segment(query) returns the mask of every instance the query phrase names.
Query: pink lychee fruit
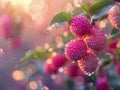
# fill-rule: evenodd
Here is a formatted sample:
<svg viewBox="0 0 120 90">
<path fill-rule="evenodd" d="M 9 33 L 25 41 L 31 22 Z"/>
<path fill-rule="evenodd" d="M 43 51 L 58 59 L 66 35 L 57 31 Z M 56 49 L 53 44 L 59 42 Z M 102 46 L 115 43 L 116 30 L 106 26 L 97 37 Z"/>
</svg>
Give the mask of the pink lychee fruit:
<svg viewBox="0 0 120 90">
<path fill-rule="evenodd" d="M 120 30 L 120 5 L 115 5 L 109 10 L 108 14 L 108 18 L 110 22 L 113 26 L 114 27 L 119 30 Z M 120 0 L 113 0 L 116 1 L 120 1 Z"/>
<path fill-rule="evenodd" d="M 110 41 L 109 46 L 110 49 L 115 49 L 117 46 L 117 44 L 119 40 L 118 39 L 114 39 L 116 40 Z"/>
<path fill-rule="evenodd" d="M 57 67 L 58 67 L 58 68 L 63 66 L 67 60 L 67 59 L 64 55 L 60 54 L 56 54 L 56 55 L 52 57 L 53 64 Z"/>
<path fill-rule="evenodd" d="M 84 39 L 88 46 L 90 48 L 94 50 L 99 51 L 103 50 L 106 46 L 106 40 L 107 40 L 105 35 L 100 29 L 96 28 L 93 27 L 91 31 L 91 35 L 89 35 Z"/>
<path fill-rule="evenodd" d="M 14 27 L 13 29 L 13 24 L 10 16 L 6 14 L 4 16 L 3 14 L 0 18 L 0 23 L 4 31 L 3 37 L 6 39 L 11 38 L 13 36 L 14 30 L 13 31 Z"/>
<path fill-rule="evenodd" d="M 99 78 L 98 76 L 96 84 L 96 89 L 99 90 L 110 90 L 109 86 L 109 82 L 107 78 L 105 77 L 100 78 L 102 77 Z"/>
<path fill-rule="evenodd" d="M 71 63 L 67 63 L 64 67 L 64 72 L 68 77 L 73 78 L 77 77 L 78 76 L 85 77 L 85 75 L 80 69 L 77 63 L 75 63 L 69 62 Z"/>
<path fill-rule="evenodd" d="M 112 0 L 115 2 L 120 2 L 120 0 Z"/>
<path fill-rule="evenodd" d="M 71 20 L 70 25 L 70 29 L 73 34 L 77 37 L 80 37 L 86 35 L 84 34 L 89 34 L 90 32 L 90 23 L 88 19 L 84 16 L 79 15 L 77 16 L 76 16 Z"/>
<path fill-rule="evenodd" d="M 65 50 L 65 54 L 68 60 L 73 60 L 74 61 L 79 60 L 85 56 L 87 51 L 87 47 L 84 41 L 79 39 L 73 39 L 75 40 L 71 40 L 66 46 Z"/>
<path fill-rule="evenodd" d="M 18 37 L 13 40 L 11 40 L 11 47 L 16 48 L 20 47 L 22 44 L 22 39 L 19 37 Z"/>
<path fill-rule="evenodd" d="M 49 59 L 45 62 L 44 67 L 44 72 L 49 75 L 51 75 L 57 73 L 58 69 L 58 68 L 54 66 L 53 61 L 50 59 Z"/>
<path fill-rule="evenodd" d="M 81 70 L 82 71 L 86 74 L 89 74 L 96 71 L 98 64 L 98 59 L 96 55 L 92 53 L 88 53 L 85 57 L 80 60 L 78 60 L 78 63 Z"/>
</svg>

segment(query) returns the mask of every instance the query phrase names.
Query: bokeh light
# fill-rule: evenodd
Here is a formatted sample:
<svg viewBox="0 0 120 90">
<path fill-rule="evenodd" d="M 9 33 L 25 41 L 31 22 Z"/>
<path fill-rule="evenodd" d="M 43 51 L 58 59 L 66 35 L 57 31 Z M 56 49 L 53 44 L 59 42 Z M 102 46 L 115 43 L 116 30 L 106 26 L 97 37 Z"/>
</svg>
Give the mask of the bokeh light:
<svg viewBox="0 0 120 90">
<path fill-rule="evenodd" d="M 68 2 L 65 7 L 66 11 L 70 11 L 70 10 L 72 7 L 72 3 Z"/>
<path fill-rule="evenodd" d="M 106 24 L 106 22 L 104 21 L 100 21 L 100 26 L 101 28 L 105 28 Z"/>
<path fill-rule="evenodd" d="M 66 31 L 67 32 L 63 32 L 63 36 L 66 37 L 68 36 L 68 32 Z"/>
<path fill-rule="evenodd" d="M 44 48 L 47 49 L 49 48 L 49 44 L 47 43 L 45 43 Z"/>
<path fill-rule="evenodd" d="M 55 37 L 55 42 L 58 43 L 62 42 L 62 37 L 58 35 L 58 36 Z"/>
<path fill-rule="evenodd" d="M 34 81 L 30 81 L 29 84 L 29 88 L 32 90 L 36 90 L 38 86 L 37 84 L 38 83 Z"/>
<path fill-rule="evenodd" d="M 14 70 L 16 71 L 13 71 L 12 75 L 13 79 L 17 80 L 21 80 L 25 79 L 25 75 L 23 71 L 19 70 Z"/>
<path fill-rule="evenodd" d="M 49 48 L 48 51 L 49 52 L 53 52 L 53 48 Z"/>
<path fill-rule="evenodd" d="M 52 56 L 55 56 L 57 53 L 58 52 L 52 52 Z"/>
</svg>

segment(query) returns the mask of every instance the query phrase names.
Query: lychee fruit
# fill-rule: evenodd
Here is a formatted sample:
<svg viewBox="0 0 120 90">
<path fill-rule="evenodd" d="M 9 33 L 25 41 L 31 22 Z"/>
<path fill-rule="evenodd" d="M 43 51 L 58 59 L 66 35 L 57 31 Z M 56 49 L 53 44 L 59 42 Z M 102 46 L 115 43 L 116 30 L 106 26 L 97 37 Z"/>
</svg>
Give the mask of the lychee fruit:
<svg viewBox="0 0 120 90">
<path fill-rule="evenodd" d="M 98 76 L 96 84 L 96 89 L 99 90 L 109 90 L 109 82 L 107 78 L 105 77 L 99 78 Z"/>
<path fill-rule="evenodd" d="M 106 46 L 106 40 L 107 40 L 104 33 L 99 29 L 97 28 L 92 28 L 91 33 L 92 34 L 88 36 L 84 39 L 88 46 L 90 48 L 94 50 L 99 51 L 103 50 Z"/>
<path fill-rule="evenodd" d="M 67 60 L 67 59 L 64 55 L 58 54 L 56 54 L 56 55 L 52 57 L 53 64 L 57 67 L 58 67 L 58 68 L 63 66 Z"/>
<path fill-rule="evenodd" d="M 120 63 L 117 63 L 115 66 L 115 71 L 117 76 L 120 77 Z"/>
<path fill-rule="evenodd" d="M 4 16 L 3 14 L 0 18 L 0 22 L 2 27 L 4 31 L 3 37 L 6 39 L 7 39 L 12 37 L 14 32 L 13 27 L 12 21 L 10 16 L 6 14 Z"/>
<path fill-rule="evenodd" d="M 71 63 L 67 63 L 64 67 L 64 72 L 68 77 L 73 78 L 79 76 L 80 76 L 84 77 L 85 75 L 80 69 L 77 63 L 75 63 L 69 62 Z"/>
<path fill-rule="evenodd" d="M 44 72 L 49 75 L 57 73 L 58 69 L 58 68 L 54 66 L 53 61 L 50 59 L 49 59 L 45 62 L 44 67 Z"/>
<path fill-rule="evenodd" d="M 22 44 L 22 39 L 19 37 L 18 37 L 13 40 L 11 40 L 11 47 L 16 48 L 20 47 Z"/>
<path fill-rule="evenodd" d="M 95 72 L 98 65 L 98 59 L 96 55 L 92 53 L 88 53 L 85 57 L 80 60 L 78 60 L 78 64 L 81 70 L 82 71 L 86 74 L 91 74 L 89 73 Z"/>
<path fill-rule="evenodd" d="M 115 27 L 116 29 L 120 30 L 120 5 L 115 5 L 109 10 L 109 12 L 108 12 L 108 18 L 110 22 L 113 25 L 113 27 Z M 118 0 L 115 0 L 115 1 L 118 1 Z M 119 1 L 120 1 L 120 0 Z"/>
<path fill-rule="evenodd" d="M 119 40 L 118 39 L 114 39 L 116 40 L 110 41 L 109 46 L 110 49 L 115 49 L 117 46 L 117 44 Z"/>
<path fill-rule="evenodd" d="M 90 32 L 90 25 L 91 27 L 89 20 L 84 16 L 79 15 L 77 16 L 76 16 L 71 20 L 70 25 L 70 29 L 73 34 L 77 37 L 80 37 L 86 35 L 84 34 L 89 34 Z"/>
<path fill-rule="evenodd" d="M 79 60 L 85 56 L 87 51 L 87 47 L 84 41 L 79 39 L 73 39 L 75 40 L 71 40 L 66 46 L 65 50 L 65 54 L 68 60 L 73 60 L 74 61 Z"/>
<path fill-rule="evenodd" d="M 120 2 L 120 0 L 112 0 L 115 2 Z"/>
</svg>

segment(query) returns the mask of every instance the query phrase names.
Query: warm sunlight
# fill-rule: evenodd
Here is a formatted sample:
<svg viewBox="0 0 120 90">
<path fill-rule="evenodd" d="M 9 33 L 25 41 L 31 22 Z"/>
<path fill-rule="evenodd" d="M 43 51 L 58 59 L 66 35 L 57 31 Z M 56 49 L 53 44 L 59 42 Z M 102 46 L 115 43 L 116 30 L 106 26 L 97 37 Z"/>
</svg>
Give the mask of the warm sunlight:
<svg viewBox="0 0 120 90">
<path fill-rule="evenodd" d="M 29 10 L 29 7 L 32 1 L 33 0 L 10 0 L 11 4 L 14 6 L 20 6 L 24 8 L 25 10 Z"/>
<path fill-rule="evenodd" d="M 120 0 L 0 0 L 0 90 L 120 90 Z"/>
</svg>

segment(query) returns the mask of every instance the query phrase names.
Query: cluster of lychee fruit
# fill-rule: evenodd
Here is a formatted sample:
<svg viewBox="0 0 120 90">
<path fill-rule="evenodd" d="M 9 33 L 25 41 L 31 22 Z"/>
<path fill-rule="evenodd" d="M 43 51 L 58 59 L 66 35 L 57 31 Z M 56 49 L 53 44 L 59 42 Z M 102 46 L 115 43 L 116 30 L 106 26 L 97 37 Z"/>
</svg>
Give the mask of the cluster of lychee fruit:
<svg viewBox="0 0 120 90">
<path fill-rule="evenodd" d="M 58 72 L 60 68 L 63 69 L 65 75 L 70 78 L 74 78 L 78 76 L 79 76 L 84 79 L 85 79 L 85 75 L 80 69 L 77 63 L 75 63 L 69 62 L 69 61 L 66 57 L 66 56 L 60 53 L 57 53 L 57 54 L 48 59 L 47 60 L 45 63 L 44 68 L 44 72 L 49 75 L 50 75 L 58 73 Z"/>
<path fill-rule="evenodd" d="M 45 72 L 46 73 L 50 75 L 58 72 L 58 69 L 62 66 L 65 73 L 68 77 L 75 77 L 80 76 L 85 77 L 83 76 L 93 73 L 91 72 L 95 72 L 98 65 L 98 58 L 96 54 L 95 53 L 96 51 L 99 52 L 103 50 L 106 46 L 106 39 L 105 34 L 101 31 L 97 25 L 93 25 L 93 27 L 91 27 L 91 24 L 89 20 L 84 16 L 79 15 L 74 17 L 73 18 L 70 23 L 70 31 L 74 34 L 76 38 L 67 43 L 65 49 L 65 55 L 58 53 L 54 56 L 53 56 L 45 62 L 44 70 Z"/>
<path fill-rule="evenodd" d="M 83 77 L 84 80 L 86 80 L 86 75 L 91 75 L 94 71 L 98 70 L 97 74 L 100 74 L 98 73 L 100 68 L 100 67 L 97 69 L 99 60 L 99 58 L 97 55 L 97 53 L 102 51 L 106 49 L 106 47 L 107 39 L 105 35 L 96 23 L 90 23 L 89 18 L 88 20 L 85 16 L 79 15 L 75 16 L 74 16 L 69 23 L 70 31 L 75 37 L 75 39 L 69 41 L 66 45 L 65 50 L 64 48 L 65 54 L 66 55 L 58 54 L 57 54 L 46 61 L 45 66 L 45 72 L 50 75 L 56 73 L 57 73 L 59 68 L 62 67 L 64 72 L 68 77 L 73 78 L 79 76 Z M 108 18 L 113 27 L 119 30 L 120 30 L 120 3 L 119 5 L 120 0 L 112 0 L 116 3 L 108 12 Z M 101 72 L 103 73 L 97 76 L 96 84 L 95 84 L 97 88 L 95 89 L 100 90 L 109 90 L 109 81 L 107 77 L 105 76 L 108 76 L 103 74 L 105 73 Z M 115 41 L 110 42 L 108 48 L 113 51 L 114 51 L 118 42 L 118 39 L 114 40 Z M 120 63 L 118 63 L 117 65 L 116 63 L 115 70 L 116 74 L 120 77 Z M 104 71 L 105 70 L 100 70 L 102 71 Z"/>
<path fill-rule="evenodd" d="M 86 74 L 89 74 L 95 71 L 98 65 L 98 58 L 95 53 L 96 51 L 98 52 L 103 50 L 106 46 L 106 38 L 104 33 L 100 30 L 98 26 L 94 25 L 91 27 L 90 21 L 84 16 L 78 15 L 79 16 L 75 16 L 71 21 L 70 24 L 70 28 L 71 32 L 75 35 L 76 38 L 67 43 L 65 50 L 65 54 L 68 60 L 74 61 L 77 62 L 81 70 L 82 71 Z"/>
</svg>

